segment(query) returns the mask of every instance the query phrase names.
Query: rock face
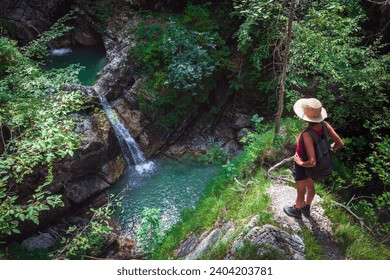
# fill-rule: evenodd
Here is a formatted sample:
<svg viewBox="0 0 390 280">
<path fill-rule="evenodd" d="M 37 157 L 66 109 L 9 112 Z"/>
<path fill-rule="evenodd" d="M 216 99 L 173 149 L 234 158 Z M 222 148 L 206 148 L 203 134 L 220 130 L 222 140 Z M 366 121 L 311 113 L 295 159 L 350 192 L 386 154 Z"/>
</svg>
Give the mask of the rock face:
<svg viewBox="0 0 390 280">
<path fill-rule="evenodd" d="M 123 172 L 125 167 L 125 163 L 120 154 L 120 149 L 117 143 L 117 139 L 104 114 L 97 114 L 95 115 L 86 117 L 83 121 L 78 124 L 76 131 L 85 136 L 84 137 L 82 148 L 78 150 L 73 158 L 65 161 L 60 162 L 56 165 L 55 180 L 52 185 L 59 190 L 63 189 L 66 197 L 73 202 L 79 204 L 107 188 L 118 179 Z"/>
<path fill-rule="evenodd" d="M 55 20 L 54 15 L 58 16 L 58 13 L 62 6 L 61 7 L 62 0 L 40 1 L 36 0 L 30 1 L 18 1 L 6 0 L 0 2 L 0 8 L 1 14 L 5 15 L 7 20 L 16 30 L 10 34 L 13 38 L 24 44 L 36 38 L 40 34 L 48 29 L 52 25 Z"/>
<path fill-rule="evenodd" d="M 0 2 L 0 13 L 5 16 L 5 19 L 11 27 L 8 35 L 19 42 L 24 45 L 35 39 L 41 34 L 49 29 L 57 19 L 63 16 L 71 7 L 70 1 L 57 0 L 43 1 L 35 0 L 27 1 L 28 0 L 17 1 L 5 0 Z M 69 25 L 73 26 L 73 30 L 62 37 L 51 42 L 51 47 L 55 48 L 62 47 L 67 47 L 73 45 L 79 45 L 90 46 L 102 43 L 101 35 L 92 28 L 90 24 L 82 15 L 78 15 L 75 20 L 71 21 Z"/>
<path fill-rule="evenodd" d="M 306 258 L 305 253 L 305 246 L 302 239 L 298 235 L 289 233 L 275 226 L 270 225 L 256 226 L 259 221 L 259 217 L 255 216 L 251 220 L 244 228 L 250 229 L 246 234 L 241 233 L 236 237 L 234 237 L 235 225 L 230 221 L 223 225 L 215 228 L 209 232 L 205 232 L 200 237 L 193 234 L 183 241 L 176 251 L 175 257 L 181 259 L 200 259 L 210 253 L 219 243 L 228 244 L 228 249 L 225 255 L 225 259 L 248 259 L 252 258 L 259 259 L 281 259 L 302 260 Z M 255 256 L 245 253 L 245 247 L 251 246 L 255 252 Z"/>
<path fill-rule="evenodd" d="M 131 32 L 140 21 L 139 15 L 135 15 L 130 19 L 118 13 L 119 22 L 113 22 L 114 27 L 110 27 L 100 35 L 106 48 L 107 64 L 103 70 L 100 77 L 94 86 L 67 85 L 68 89 L 79 89 L 86 95 L 90 97 L 105 95 L 116 112 L 140 146 L 147 158 L 157 154 L 163 154 L 173 157 L 179 157 L 188 152 L 197 154 L 204 153 L 215 143 L 234 154 L 239 154 L 241 147 L 237 140 L 243 128 L 252 127 L 248 116 L 240 115 L 236 118 L 228 117 L 221 118 L 218 123 L 199 122 L 201 115 L 190 117 L 179 124 L 174 131 L 165 131 L 157 124 L 156 120 L 146 115 L 141 111 L 137 102 L 137 94 L 142 91 L 143 79 L 136 76 L 137 64 L 129 59 L 129 53 L 135 45 L 134 36 Z M 103 112 L 96 113 L 92 112 L 85 115 L 79 116 L 80 120 L 75 131 L 82 135 L 83 141 L 80 149 L 76 151 L 74 157 L 64 159 L 54 164 L 53 169 L 54 181 L 48 188 L 52 193 L 62 194 L 65 206 L 43 214 L 40 221 L 42 226 L 53 222 L 61 218 L 72 209 L 77 208 L 100 194 L 118 179 L 126 168 L 115 133 Z M 18 1 L 13 5 L 13 1 L 3 1 L 0 5 L 1 9 L 9 11 L 18 10 L 13 16 L 22 22 L 27 21 L 36 14 L 38 21 L 42 16 L 42 31 L 53 23 L 53 18 L 44 16 L 50 11 L 54 13 L 60 9 L 62 1 L 49 1 L 45 4 L 40 1 Z M 83 18 L 77 18 L 76 22 L 78 27 L 71 36 L 61 38 L 53 43 L 57 46 L 64 46 L 75 43 L 88 45 L 96 43 L 96 35 L 88 36 L 94 32 Z M 32 175 L 29 183 L 38 184 L 37 178 L 43 179 L 39 169 L 36 174 Z M 36 231 L 36 227 L 24 226 L 24 233 Z M 23 35 L 27 41 L 32 36 Z M 35 6 L 39 11 L 30 10 Z M 199 252 L 192 256 L 198 257 Z"/>
<path fill-rule="evenodd" d="M 101 35 L 97 32 L 85 18 L 83 18 L 83 14 L 78 14 L 75 19 L 69 22 L 69 25 L 74 28 L 66 34 L 58 38 L 57 38 L 50 42 L 50 47 L 55 48 L 68 47 L 76 45 L 87 46 L 101 45 L 103 43 Z"/>
<path fill-rule="evenodd" d="M 271 225 L 266 225 L 261 227 L 254 227 L 242 238 L 237 239 L 233 244 L 232 251 L 233 255 L 237 255 L 237 252 L 244 247 L 244 241 L 248 242 L 257 248 L 256 254 L 261 258 L 265 258 L 270 255 L 280 256 L 280 258 L 292 260 L 305 260 L 305 246 L 301 238 L 297 235 L 292 235 L 281 229 Z"/>
<path fill-rule="evenodd" d="M 221 234 L 221 229 L 217 228 L 216 228 L 209 233 L 194 249 L 185 259 L 194 260 L 194 259 L 198 259 L 204 254 L 206 254 L 211 251 L 211 250 L 217 241 L 219 237 Z"/>
<path fill-rule="evenodd" d="M 101 199 L 100 194 L 112 184 L 121 176 L 125 169 L 125 163 L 122 157 L 116 136 L 104 113 L 98 113 L 93 115 L 81 117 L 83 120 L 77 125 L 76 129 L 83 137 L 81 148 L 75 152 L 74 158 L 66 158 L 53 164 L 53 182 L 47 188 L 52 194 L 62 194 L 62 199 L 65 205 L 64 207 L 58 207 L 52 210 L 41 212 L 39 227 L 31 222 L 22 223 L 20 230 L 22 232 L 21 237 L 26 236 L 35 232 L 40 228 L 58 221 L 65 217 L 74 210 L 81 209 L 83 205 L 96 197 L 100 204 L 105 202 Z M 20 189 L 28 192 L 30 190 L 29 186 L 33 186 L 39 183 L 44 174 L 41 170 L 37 170 L 37 172 L 29 177 Z M 20 193 L 28 198 L 28 194 Z M 19 235 L 12 238 L 19 238 Z"/>
</svg>

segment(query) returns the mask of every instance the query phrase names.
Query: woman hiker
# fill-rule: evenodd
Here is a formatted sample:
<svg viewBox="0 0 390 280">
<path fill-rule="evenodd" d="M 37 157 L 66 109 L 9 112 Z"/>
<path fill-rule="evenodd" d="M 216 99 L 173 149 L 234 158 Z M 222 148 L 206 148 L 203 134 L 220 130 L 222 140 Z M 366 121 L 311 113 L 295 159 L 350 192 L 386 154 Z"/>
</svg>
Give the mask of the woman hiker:
<svg viewBox="0 0 390 280">
<path fill-rule="evenodd" d="M 294 105 L 293 109 L 298 117 L 308 122 L 308 126 L 305 130 L 301 132 L 298 138 L 298 142 L 294 159 L 294 176 L 297 189 L 297 195 L 295 205 L 291 206 L 285 206 L 283 210 L 289 216 L 297 218 L 302 218 L 302 213 L 306 216 L 310 216 L 310 207 L 315 195 L 314 180 L 306 174 L 305 169 L 316 165 L 316 158 L 313 137 L 309 134 L 308 130 L 311 129 L 320 137 L 324 132 L 323 124 L 325 124 L 329 137 L 335 142 L 331 144 L 331 148 L 333 151 L 341 148 L 344 144 L 342 140 L 332 127 L 332 126 L 323 120 L 327 117 L 326 111 L 322 106 L 321 102 L 314 98 L 304 98 L 297 101 Z"/>
</svg>

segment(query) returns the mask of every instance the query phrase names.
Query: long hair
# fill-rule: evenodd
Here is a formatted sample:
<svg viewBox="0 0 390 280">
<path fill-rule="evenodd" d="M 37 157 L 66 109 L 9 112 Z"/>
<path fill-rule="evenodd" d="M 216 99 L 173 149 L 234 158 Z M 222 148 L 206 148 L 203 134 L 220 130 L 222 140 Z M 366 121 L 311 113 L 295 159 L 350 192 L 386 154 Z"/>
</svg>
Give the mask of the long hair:
<svg viewBox="0 0 390 280">
<path fill-rule="evenodd" d="M 312 127 L 320 123 L 321 122 L 307 122 L 309 127 Z"/>
</svg>

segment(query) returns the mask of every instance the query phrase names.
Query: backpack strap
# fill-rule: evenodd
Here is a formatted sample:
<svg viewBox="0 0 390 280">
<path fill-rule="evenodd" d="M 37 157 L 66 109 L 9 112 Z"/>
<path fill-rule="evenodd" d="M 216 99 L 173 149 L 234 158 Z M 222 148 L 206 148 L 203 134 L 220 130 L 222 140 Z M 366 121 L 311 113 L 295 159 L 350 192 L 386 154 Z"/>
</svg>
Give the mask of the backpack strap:
<svg viewBox="0 0 390 280">
<path fill-rule="evenodd" d="M 325 136 L 326 138 L 328 135 L 328 130 L 325 121 L 323 121 L 321 122 L 323 129 L 323 134 L 322 136 L 318 136 L 310 127 L 307 127 L 299 136 L 299 138 L 302 144 L 302 158 L 303 160 L 307 160 L 308 158 L 307 152 L 306 151 L 304 142 L 303 133 L 306 132 L 311 136 L 314 142 L 314 147 L 318 146 L 318 142 L 319 143 L 321 138 Z"/>
<path fill-rule="evenodd" d="M 307 128 L 306 130 L 310 135 L 313 139 L 316 144 L 319 143 L 320 139 L 320 138 L 329 136 L 328 135 L 328 132 L 326 123 L 323 121 L 321 122 L 323 130 L 323 134 L 320 136 L 317 135 L 311 128 Z"/>
</svg>

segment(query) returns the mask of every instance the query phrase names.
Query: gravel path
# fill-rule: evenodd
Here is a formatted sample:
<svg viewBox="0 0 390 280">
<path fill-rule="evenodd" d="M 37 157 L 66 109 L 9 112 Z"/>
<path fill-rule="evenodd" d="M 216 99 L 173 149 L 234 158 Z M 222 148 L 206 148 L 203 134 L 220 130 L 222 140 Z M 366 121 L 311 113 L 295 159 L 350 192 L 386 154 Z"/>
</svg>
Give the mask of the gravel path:
<svg viewBox="0 0 390 280">
<path fill-rule="evenodd" d="M 267 193 L 271 196 L 271 206 L 275 220 L 279 223 L 281 227 L 292 230 L 301 236 L 301 228 L 304 227 L 308 228 L 320 242 L 325 250 L 325 256 L 327 260 L 339 260 L 346 259 L 333 237 L 332 226 L 331 221 L 323 214 L 324 210 L 321 206 L 321 199 L 317 194 L 315 197 L 311 209 L 311 217 L 302 216 L 302 220 L 293 218 L 286 215 L 283 211 L 283 207 L 286 205 L 293 205 L 296 197 L 296 189 L 284 184 L 275 182 L 267 189 Z"/>
</svg>

